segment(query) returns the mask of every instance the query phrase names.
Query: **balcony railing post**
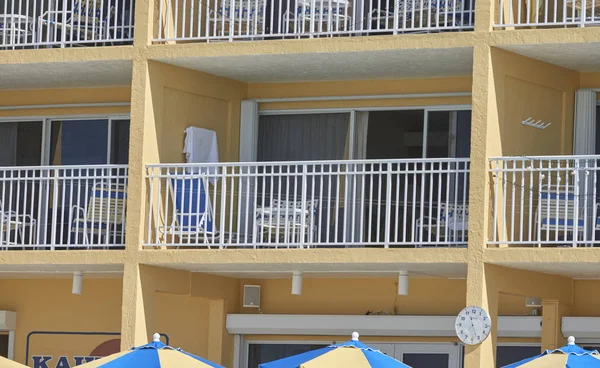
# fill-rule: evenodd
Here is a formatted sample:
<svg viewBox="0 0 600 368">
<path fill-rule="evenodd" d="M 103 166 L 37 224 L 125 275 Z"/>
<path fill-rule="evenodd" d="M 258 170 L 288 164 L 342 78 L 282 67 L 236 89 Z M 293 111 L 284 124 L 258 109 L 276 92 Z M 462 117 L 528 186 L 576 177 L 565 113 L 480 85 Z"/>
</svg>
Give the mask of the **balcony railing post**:
<svg viewBox="0 0 600 368">
<path fill-rule="evenodd" d="M 299 245 L 302 249 L 305 243 L 304 239 L 306 238 L 307 242 L 307 247 L 310 247 L 310 228 L 309 230 L 306 223 L 307 213 L 308 210 L 306 205 L 307 197 L 307 171 L 308 167 L 305 163 L 302 167 L 302 180 L 301 203 L 301 208 L 300 229 L 301 229 L 297 235 L 300 241 Z"/>
<path fill-rule="evenodd" d="M 50 240 L 51 250 L 55 249 L 57 225 L 58 198 L 59 192 L 58 188 L 59 182 L 59 170 L 54 168 L 52 178 L 53 176 L 53 190 L 52 209 L 51 232 L 51 238 Z"/>
<path fill-rule="evenodd" d="M 392 195 L 392 168 L 393 164 L 388 162 L 387 166 L 386 193 L 386 207 L 385 222 L 384 247 L 389 248 L 390 237 L 391 219 Z"/>
<path fill-rule="evenodd" d="M 573 176 L 574 198 L 574 212 L 572 242 L 572 246 L 576 248 L 579 238 L 580 227 L 579 224 L 579 217 L 580 193 L 580 185 L 579 176 L 580 164 L 579 159 L 573 159 L 573 170 L 571 173 L 567 173 L 567 175 L 571 174 Z M 564 164 L 568 167 L 568 162 Z M 565 195 L 569 195 L 568 191 Z M 584 221 L 584 227 L 585 225 L 585 219 Z"/>
</svg>

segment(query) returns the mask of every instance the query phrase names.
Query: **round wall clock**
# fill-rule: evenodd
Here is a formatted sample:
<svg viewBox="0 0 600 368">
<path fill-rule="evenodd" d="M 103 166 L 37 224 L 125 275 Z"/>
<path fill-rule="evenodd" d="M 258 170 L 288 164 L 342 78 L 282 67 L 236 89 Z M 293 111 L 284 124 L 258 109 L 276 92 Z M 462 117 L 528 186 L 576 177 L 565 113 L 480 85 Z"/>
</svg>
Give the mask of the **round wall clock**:
<svg viewBox="0 0 600 368">
<path fill-rule="evenodd" d="M 455 325 L 456 334 L 464 344 L 475 345 L 482 343 L 489 335 L 491 328 L 491 320 L 487 311 L 477 306 L 471 306 L 465 308 L 458 314 Z"/>
</svg>

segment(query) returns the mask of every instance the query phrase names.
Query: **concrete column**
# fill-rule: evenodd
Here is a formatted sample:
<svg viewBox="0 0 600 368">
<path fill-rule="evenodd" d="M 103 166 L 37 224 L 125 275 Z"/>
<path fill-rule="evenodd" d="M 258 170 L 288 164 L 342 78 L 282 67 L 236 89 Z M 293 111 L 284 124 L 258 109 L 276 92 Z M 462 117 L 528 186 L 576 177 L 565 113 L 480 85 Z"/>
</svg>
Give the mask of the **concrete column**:
<svg viewBox="0 0 600 368">
<path fill-rule="evenodd" d="M 488 165 L 487 160 L 494 148 L 493 140 L 488 139 L 490 126 L 497 126 L 496 99 L 493 80 L 490 48 L 486 45 L 475 45 L 474 52 L 472 102 L 472 126 L 469 211 L 472 219 L 469 224 L 468 264 L 466 306 L 478 306 L 488 311 L 492 320 L 492 329 L 489 336 L 482 344 L 473 346 L 465 346 L 465 368 L 495 368 L 495 363 L 498 297 L 498 292 L 484 262 L 484 255 L 487 241 L 489 204 Z"/>
<path fill-rule="evenodd" d="M 562 332 L 562 318 L 568 310 L 568 306 L 558 300 L 543 300 L 542 305 L 542 351 L 548 349 L 555 349 L 566 345 L 566 338 L 563 337 Z"/>
<path fill-rule="evenodd" d="M 474 259 L 474 256 L 470 261 L 468 267 L 467 292 L 467 306 L 478 306 L 488 311 L 492 324 L 492 328 L 489 337 L 478 345 L 471 346 L 467 345 L 465 348 L 465 353 L 464 368 L 495 368 L 498 315 L 498 293 L 489 271 L 485 270 L 485 265 L 481 259 Z"/>
<path fill-rule="evenodd" d="M 226 319 L 225 300 L 221 299 L 217 300 L 209 300 L 209 324 L 208 329 L 209 333 L 208 348 L 208 359 L 216 363 L 221 364 L 223 360 L 223 336 L 226 332 L 225 327 Z"/>
<path fill-rule="evenodd" d="M 153 303 L 147 302 L 152 299 L 148 294 L 144 295 L 142 284 L 142 276 L 140 272 L 140 266 L 133 262 L 125 265 L 123 281 L 123 294 L 122 313 L 121 336 L 121 350 L 125 350 L 135 346 L 142 345 L 148 342 L 148 337 L 153 333 L 148 331 L 147 320 L 152 320 L 153 308 Z"/>
<path fill-rule="evenodd" d="M 122 350 L 148 343 L 153 334 L 161 331 L 156 331 L 155 316 L 155 293 L 158 292 L 176 295 L 191 295 L 191 272 L 144 265 L 132 263 L 126 265 L 124 274 L 121 346 Z"/>
<path fill-rule="evenodd" d="M 474 4 L 476 16 L 474 19 L 474 30 L 477 32 L 489 32 L 493 30 L 494 19 L 497 13 L 498 13 L 499 5 L 497 0 L 486 0 L 482 1 L 475 1 Z"/>
<path fill-rule="evenodd" d="M 126 241 L 126 248 L 133 250 L 141 249 L 144 239 L 147 222 L 145 217 L 146 207 L 145 163 L 154 157 L 145 157 L 144 147 L 149 144 L 145 141 L 155 141 L 148 131 L 152 132 L 154 128 L 154 117 L 152 109 L 152 99 L 150 91 L 149 69 L 147 60 L 134 60 L 133 65 L 130 122 L 129 172 L 128 183 Z M 158 151 L 153 154 L 158 156 Z"/>
<path fill-rule="evenodd" d="M 135 5 L 135 21 L 134 46 L 143 47 L 151 44 L 154 33 L 155 18 L 158 19 L 158 0 L 136 0 Z"/>
</svg>

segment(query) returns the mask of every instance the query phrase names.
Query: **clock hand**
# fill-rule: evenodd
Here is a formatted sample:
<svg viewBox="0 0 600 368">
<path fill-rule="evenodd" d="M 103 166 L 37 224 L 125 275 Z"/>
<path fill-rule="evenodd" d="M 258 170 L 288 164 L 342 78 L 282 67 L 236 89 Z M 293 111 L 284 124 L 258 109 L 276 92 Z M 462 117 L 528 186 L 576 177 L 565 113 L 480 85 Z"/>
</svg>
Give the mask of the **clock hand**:
<svg viewBox="0 0 600 368">
<path fill-rule="evenodd" d="M 476 333 L 473 322 L 471 315 L 469 318 L 470 318 L 471 326 L 474 336 L 476 335 Z"/>
</svg>

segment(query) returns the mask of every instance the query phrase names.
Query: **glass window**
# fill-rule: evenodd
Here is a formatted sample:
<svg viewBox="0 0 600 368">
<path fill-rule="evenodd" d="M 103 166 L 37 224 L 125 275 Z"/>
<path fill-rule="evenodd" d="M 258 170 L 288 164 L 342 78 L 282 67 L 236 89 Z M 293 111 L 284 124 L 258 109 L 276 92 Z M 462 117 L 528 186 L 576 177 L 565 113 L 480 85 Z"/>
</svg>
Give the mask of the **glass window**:
<svg viewBox="0 0 600 368">
<path fill-rule="evenodd" d="M 280 359 L 314 350 L 328 346 L 330 344 L 249 344 L 248 359 L 248 368 L 258 368 L 259 364 L 261 364 Z"/>
<path fill-rule="evenodd" d="M 498 346 L 497 348 L 496 367 L 502 367 L 536 355 L 540 354 L 541 350 L 540 346 Z"/>
<path fill-rule="evenodd" d="M 600 346 L 598 345 L 585 345 L 581 347 L 586 350 L 590 350 L 592 351 L 596 350 L 600 352 Z"/>
<path fill-rule="evenodd" d="M 0 166 L 38 166 L 41 162 L 42 135 L 43 125 L 43 121 L 35 121 L 33 122 L 6 122 L 0 123 Z"/>
<path fill-rule="evenodd" d="M 118 120 L 99 119 L 95 120 L 75 120 L 51 121 L 50 154 L 49 161 L 51 165 L 70 165 L 123 164 L 128 164 L 129 138 L 129 120 Z"/>
<path fill-rule="evenodd" d="M 128 164 L 128 159 L 130 132 L 130 120 L 113 120 L 111 130 L 111 137 L 110 148 L 111 146 L 110 163 L 113 164 Z"/>
<path fill-rule="evenodd" d="M 52 128 L 51 155 L 51 164 L 58 165 L 72 165 L 103 164 L 107 163 L 108 135 L 108 120 L 70 120 L 68 121 L 52 121 Z"/>
<path fill-rule="evenodd" d="M 7 334 L 3 334 L 1 335 L 0 336 L 0 356 L 7 358 L 8 356 L 8 336 Z"/>
<path fill-rule="evenodd" d="M 403 363 L 415 368 L 425 368 L 429 367 L 444 368 L 449 368 L 449 354 L 423 353 L 403 353 Z"/>
</svg>

